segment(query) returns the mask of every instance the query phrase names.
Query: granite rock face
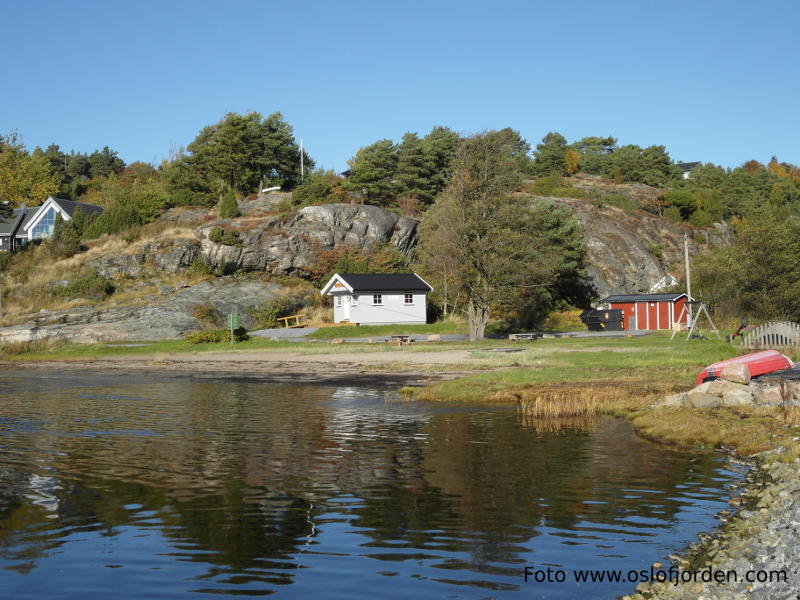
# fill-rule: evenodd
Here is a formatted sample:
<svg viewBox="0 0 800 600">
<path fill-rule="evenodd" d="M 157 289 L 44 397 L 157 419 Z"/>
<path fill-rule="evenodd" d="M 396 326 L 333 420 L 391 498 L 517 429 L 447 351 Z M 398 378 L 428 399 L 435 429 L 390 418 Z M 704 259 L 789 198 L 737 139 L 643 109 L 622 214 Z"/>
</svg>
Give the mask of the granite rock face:
<svg viewBox="0 0 800 600">
<path fill-rule="evenodd" d="M 356 248 L 365 248 L 388 244 L 405 253 L 411 252 L 417 241 L 418 221 L 392 213 L 380 207 L 361 205 L 332 204 L 328 205 L 303 207 L 285 221 L 277 217 L 269 218 L 258 224 L 241 223 L 242 227 L 237 227 L 236 220 L 231 224 L 240 234 L 241 246 L 220 245 L 209 239 L 209 233 L 219 223 L 209 223 L 195 229 L 194 233 L 199 242 L 201 255 L 212 264 L 226 271 L 264 271 L 278 275 L 290 275 L 314 265 L 320 252 L 344 245 Z"/>
<path fill-rule="evenodd" d="M 652 286 L 665 276 L 669 265 L 679 265 L 683 263 L 683 246 L 685 234 L 689 236 L 689 253 L 693 256 L 710 247 L 730 243 L 732 237 L 724 224 L 715 224 L 707 229 L 701 230 L 675 223 L 643 211 L 629 212 L 613 206 L 599 207 L 584 200 L 564 198 L 550 198 L 553 202 L 568 207 L 584 227 L 588 253 L 588 274 L 600 298 L 613 294 L 625 294 L 649 291 Z"/>
<path fill-rule="evenodd" d="M 345 245 L 354 248 L 366 248 L 388 244 L 407 254 L 411 252 L 417 243 L 419 221 L 374 206 L 341 204 L 304 207 L 285 218 L 272 215 L 245 216 L 235 220 L 202 219 L 199 214 L 188 213 L 201 225 L 195 227 L 191 236 L 172 237 L 163 234 L 145 243 L 134 244 L 118 252 L 105 254 L 91 259 L 87 264 L 106 277 L 138 277 L 154 269 L 174 273 L 183 271 L 200 260 L 227 273 L 238 271 L 261 271 L 277 275 L 289 275 L 296 274 L 315 264 L 320 252 Z M 228 245 L 217 243 L 209 239 L 210 230 L 218 226 L 235 231 L 239 234 L 240 245 Z"/>
<path fill-rule="evenodd" d="M 146 298 L 144 304 L 133 306 L 115 306 L 111 304 L 101 304 L 78 307 L 57 311 L 42 311 L 30 317 L 24 322 L 15 326 L 0 328 L 0 340 L 7 342 L 25 342 L 51 338 L 63 339 L 81 343 L 90 343 L 106 341 L 142 341 L 178 338 L 188 331 L 202 329 L 206 326 L 195 318 L 194 310 L 197 305 L 210 305 L 223 315 L 233 312 L 240 312 L 242 325 L 249 328 L 253 326 L 253 320 L 246 315 L 246 311 L 273 297 L 283 289 L 280 285 L 256 281 L 205 281 L 195 285 L 178 289 L 164 288 L 159 295 Z"/>
</svg>

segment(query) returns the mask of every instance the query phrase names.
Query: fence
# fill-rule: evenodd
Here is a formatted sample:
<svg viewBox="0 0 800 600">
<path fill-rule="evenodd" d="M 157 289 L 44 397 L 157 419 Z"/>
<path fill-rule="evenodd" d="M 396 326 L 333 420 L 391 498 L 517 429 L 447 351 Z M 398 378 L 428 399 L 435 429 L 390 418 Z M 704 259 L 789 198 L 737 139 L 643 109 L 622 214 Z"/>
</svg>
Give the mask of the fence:
<svg viewBox="0 0 800 600">
<path fill-rule="evenodd" d="M 800 346 L 800 327 L 797 323 L 780 321 L 774 321 L 758 326 L 744 335 L 740 345 L 745 348 L 751 349 Z"/>
</svg>

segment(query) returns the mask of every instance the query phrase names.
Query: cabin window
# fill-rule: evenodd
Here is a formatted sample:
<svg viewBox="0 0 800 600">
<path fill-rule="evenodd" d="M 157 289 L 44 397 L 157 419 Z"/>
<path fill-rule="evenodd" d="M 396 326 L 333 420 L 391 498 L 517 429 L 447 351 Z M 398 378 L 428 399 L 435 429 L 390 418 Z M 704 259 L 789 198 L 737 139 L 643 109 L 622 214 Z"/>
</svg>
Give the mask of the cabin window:
<svg viewBox="0 0 800 600">
<path fill-rule="evenodd" d="M 413 294 L 407 293 L 408 294 L 404 294 L 404 304 L 408 305 L 413 304 Z"/>
<path fill-rule="evenodd" d="M 32 230 L 32 239 L 39 239 L 52 236 L 56 220 L 56 210 L 52 207 L 50 207 Z"/>
<path fill-rule="evenodd" d="M 341 307 L 342 305 L 342 296 L 336 296 L 336 305 L 337 307 Z"/>
<path fill-rule="evenodd" d="M 382 299 L 382 294 L 373 294 L 373 305 L 381 305 L 383 304 Z"/>
</svg>

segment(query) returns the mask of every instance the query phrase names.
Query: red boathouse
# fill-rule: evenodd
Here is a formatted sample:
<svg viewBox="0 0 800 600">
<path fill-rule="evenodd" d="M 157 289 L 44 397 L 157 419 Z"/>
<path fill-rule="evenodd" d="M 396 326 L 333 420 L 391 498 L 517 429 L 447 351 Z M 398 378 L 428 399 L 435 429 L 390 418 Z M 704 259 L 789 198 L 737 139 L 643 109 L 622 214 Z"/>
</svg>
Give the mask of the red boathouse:
<svg viewBox="0 0 800 600">
<path fill-rule="evenodd" d="M 668 330 L 673 328 L 673 324 L 679 322 L 686 326 L 688 322 L 688 314 L 682 313 L 688 298 L 687 294 L 683 292 L 670 293 L 615 295 L 607 296 L 601 301 L 611 309 L 618 309 L 623 311 L 623 329 L 628 331 L 637 330 Z"/>
</svg>

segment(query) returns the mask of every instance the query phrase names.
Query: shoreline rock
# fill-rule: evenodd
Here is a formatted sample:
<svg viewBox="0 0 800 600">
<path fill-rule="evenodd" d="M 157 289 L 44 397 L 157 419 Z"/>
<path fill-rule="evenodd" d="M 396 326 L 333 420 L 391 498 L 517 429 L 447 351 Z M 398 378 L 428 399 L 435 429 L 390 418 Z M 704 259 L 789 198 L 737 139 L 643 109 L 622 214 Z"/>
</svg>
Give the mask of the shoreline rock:
<svg viewBox="0 0 800 600">
<path fill-rule="evenodd" d="M 791 463 L 756 463 L 745 481 L 745 488 L 739 496 L 731 499 L 732 504 L 741 506 L 738 512 L 711 534 L 700 534 L 700 542 L 691 545 L 682 556 L 675 557 L 680 571 L 698 571 L 710 570 L 736 573 L 736 577 L 727 577 L 725 582 L 708 581 L 693 581 L 676 585 L 672 582 L 640 584 L 635 593 L 625 597 L 634 600 L 682 600 L 692 598 L 704 598 L 708 600 L 725 600 L 751 598 L 769 600 L 797 598 L 800 590 L 800 547 L 795 543 L 800 535 L 800 462 L 796 460 Z M 752 573 L 755 580 L 764 577 L 765 581 L 746 581 L 747 573 Z"/>
</svg>

